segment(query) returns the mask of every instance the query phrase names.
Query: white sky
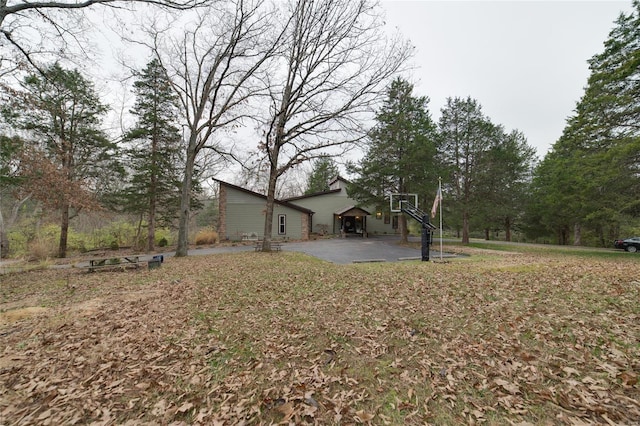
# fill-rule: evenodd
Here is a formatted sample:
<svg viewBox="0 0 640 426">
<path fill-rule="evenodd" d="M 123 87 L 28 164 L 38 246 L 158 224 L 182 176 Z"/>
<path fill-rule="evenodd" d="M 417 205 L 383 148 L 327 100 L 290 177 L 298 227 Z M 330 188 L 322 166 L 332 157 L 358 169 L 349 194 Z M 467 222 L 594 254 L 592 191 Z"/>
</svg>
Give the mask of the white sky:
<svg viewBox="0 0 640 426">
<path fill-rule="evenodd" d="M 541 158 L 562 134 L 566 118 L 571 115 L 584 90 L 589 74 L 587 60 L 603 50 L 603 44 L 621 11 L 630 12 L 632 8 L 631 0 L 583 1 L 480 1 L 428 0 L 414 1 L 388 0 L 381 2 L 387 13 L 386 21 L 389 26 L 397 28 L 416 48 L 414 60 L 416 68 L 409 78 L 415 84 L 414 95 L 430 97 L 429 108 L 434 119 L 438 119 L 447 97 L 472 97 L 482 105 L 484 113 L 496 124 L 502 124 L 508 132 L 514 129 L 522 131 Z"/>
</svg>

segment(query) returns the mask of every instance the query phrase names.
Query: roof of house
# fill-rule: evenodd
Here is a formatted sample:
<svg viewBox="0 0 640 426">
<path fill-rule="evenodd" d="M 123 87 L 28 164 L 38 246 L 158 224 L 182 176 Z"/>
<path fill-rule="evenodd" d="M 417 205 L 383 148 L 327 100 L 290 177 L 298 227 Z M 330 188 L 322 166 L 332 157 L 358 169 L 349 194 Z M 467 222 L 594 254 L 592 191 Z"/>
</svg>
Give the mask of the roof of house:
<svg viewBox="0 0 640 426">
<path fill-rule="evenodd" d="M 323 191 L 292 197 L 284 199 L 289 202 L 314 197 L 325 195 L 338 193 L 342 191 L 342 188 L 336 189 L 331 189 Z M 345 183 L 349 184 L 350 182 L 340 176 L 337 176 L 329 182 L 329 186 L 333 185 L 335 182 L 339 180 Z"/>
<path fill-rule="evenodd" d="M 369 212 L 359 207 L 351 205 L 339 210 L 333 213 L 336 215 L 343 216 L 363 216 L 372 215 Z"/>
<path fill-rule="evenodd" d="M 330 190 L 318 192 L 315 193 L 298 196 L 287 198 L 285 201 L 289 202 L 308 198 L 320 196 L 329 194 L 333 194 L 341 192 L 341 189 L 333 189 L 335 190 Z"/>
<path fill-rule="evenodd" d="M 218 179 L 213 178 L 220 184 L 232 188 L 235 190 L 249 194 L 256 197 L 264 199 L 266 201 L 267 197 L 264 195 L 223 181 Z M 311 210 L 297 205 L 292 203 L 287 200 L 277 200 L 276 198 L 275 203 L 304 213 L 310 214 L 314 214 L 315 212 Z"/>
<path fill-rule="evenodd" d="M 328 183 L 331 185 L 337 181 L 339 180 L 345 183 L 350 184 L 351 182 L 344 178 L 339 175 L 338 175 Z"/>
</svg>

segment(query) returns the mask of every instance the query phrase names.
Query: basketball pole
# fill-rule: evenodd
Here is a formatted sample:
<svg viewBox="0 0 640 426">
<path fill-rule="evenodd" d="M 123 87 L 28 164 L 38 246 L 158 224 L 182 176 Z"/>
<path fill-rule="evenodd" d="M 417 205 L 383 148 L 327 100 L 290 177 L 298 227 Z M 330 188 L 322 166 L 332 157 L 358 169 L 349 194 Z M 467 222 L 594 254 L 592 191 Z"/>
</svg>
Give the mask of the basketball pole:
<svg viewBox="0 0 640 426">
<path fill-rule="evenodd" d="M 439 211 L 440 219 L 439 217 L 440 235 L 440 257 L 441 263 L 443 260 L 443 229 L 442 208 L 442 203 L 443 199 L 442 192 L 442 188 L 441 184 L 442 180 L 440 176 L 439 178 L 439 198 L 440 196 L 439 205 Z"/>
</svg>

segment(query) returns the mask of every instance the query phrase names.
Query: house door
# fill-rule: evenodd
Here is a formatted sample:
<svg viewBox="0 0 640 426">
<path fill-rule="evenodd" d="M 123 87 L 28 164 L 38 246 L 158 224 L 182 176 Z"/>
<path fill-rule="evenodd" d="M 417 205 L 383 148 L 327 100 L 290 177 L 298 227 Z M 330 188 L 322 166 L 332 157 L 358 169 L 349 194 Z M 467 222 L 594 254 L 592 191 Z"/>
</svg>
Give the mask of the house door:
<svg viewBox="0 0 640 426">
<path fill-rule="evenodd" d="M 343 216 L 342 221 L 342 228 L 344 233 L 349 234 L 362 234 L 364 229 L 364 221 L 362 216 Z"/>
</svg>

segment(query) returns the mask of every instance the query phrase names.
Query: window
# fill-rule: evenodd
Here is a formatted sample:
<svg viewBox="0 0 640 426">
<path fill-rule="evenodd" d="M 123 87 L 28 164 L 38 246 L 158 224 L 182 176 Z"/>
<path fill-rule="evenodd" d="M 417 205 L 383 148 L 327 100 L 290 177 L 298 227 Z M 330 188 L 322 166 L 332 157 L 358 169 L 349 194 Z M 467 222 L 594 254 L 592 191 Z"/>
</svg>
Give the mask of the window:
<svg viewBox="0 0 640 426">
<path fill-rule="evenodd" d="M 279 235 L 283 235 L 286 234 L 286 215 L 280 214 L 282 215 L 278 215 L 278 233 Z"/>
<path fill-rule="evenodd" d="M 398 215 L 394 215 L 392 219 L 393 219 L 392 224 L 392 228 L 394 229 L 398 229 L 398 221 L 399 217 Z"/>
</svg>

